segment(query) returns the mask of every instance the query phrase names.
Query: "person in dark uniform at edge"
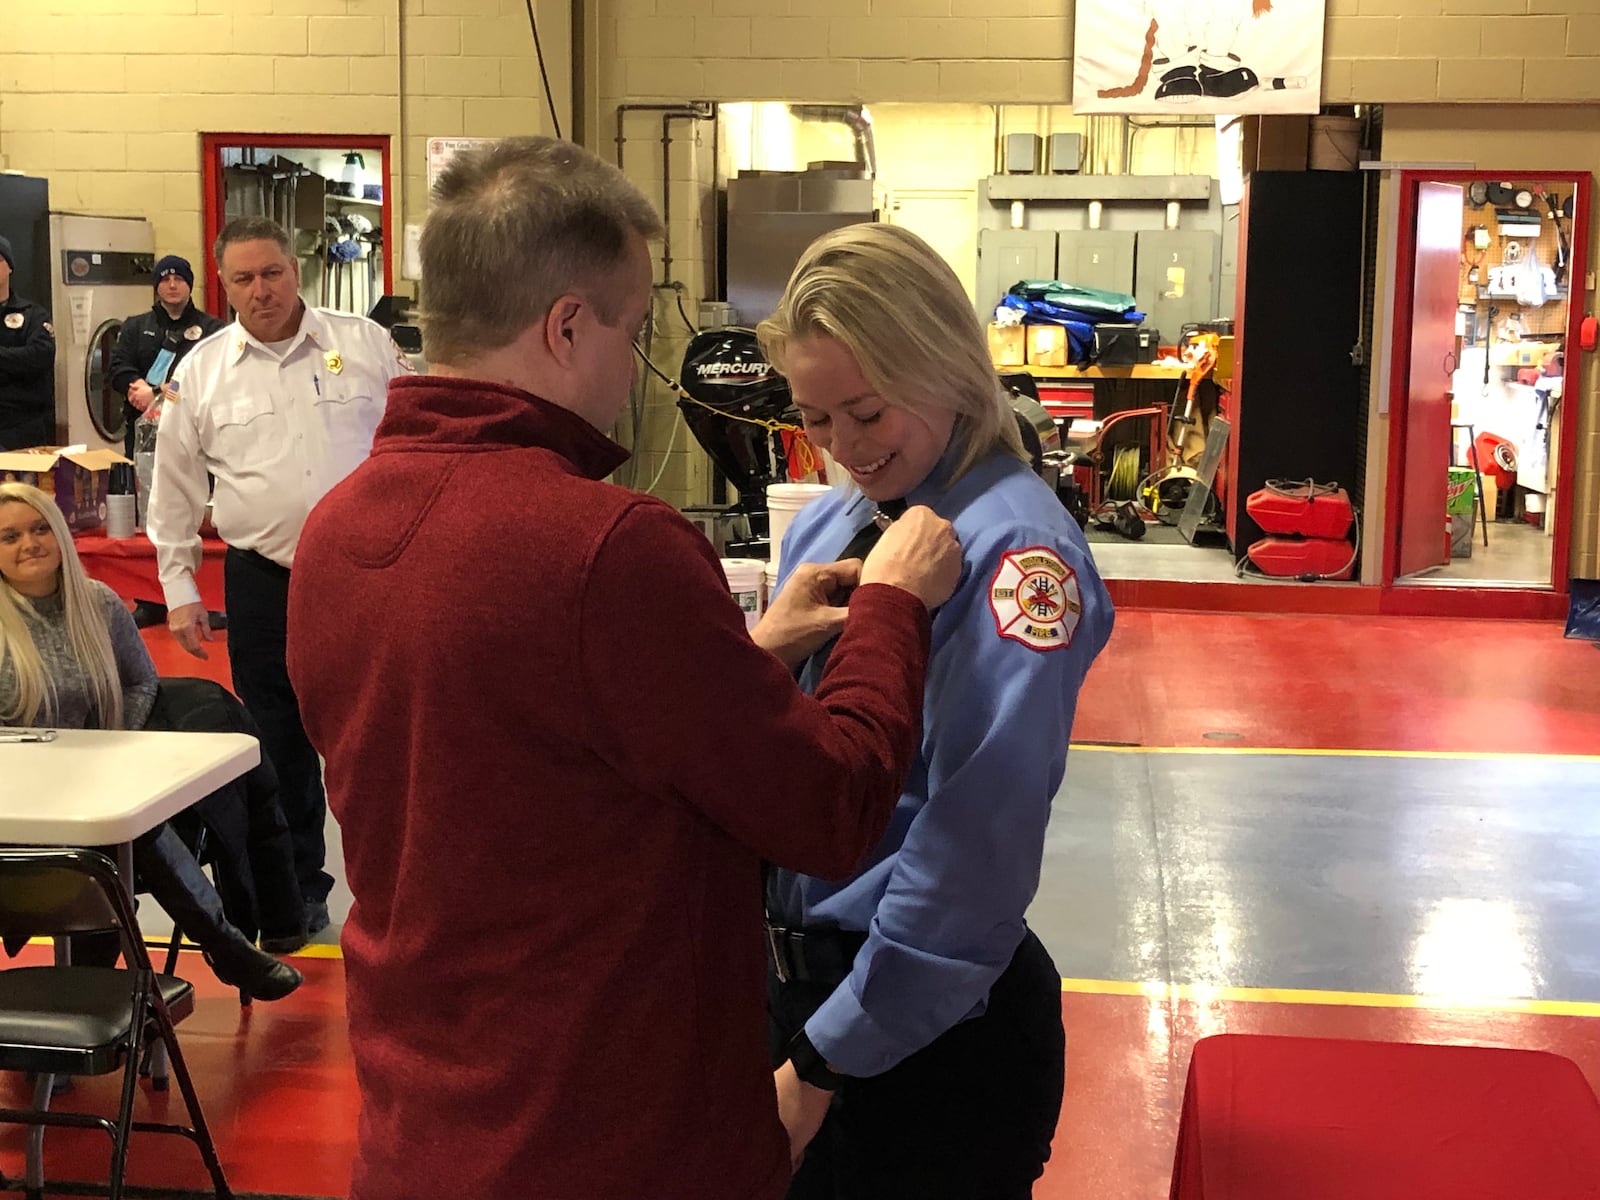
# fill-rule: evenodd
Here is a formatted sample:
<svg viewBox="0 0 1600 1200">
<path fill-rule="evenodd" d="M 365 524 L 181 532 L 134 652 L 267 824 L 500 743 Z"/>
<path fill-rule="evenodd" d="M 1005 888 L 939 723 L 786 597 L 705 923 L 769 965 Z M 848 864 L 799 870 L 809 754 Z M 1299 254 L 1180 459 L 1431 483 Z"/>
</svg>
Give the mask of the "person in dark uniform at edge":
<svg viewBox="0 0 1600 1200">
<path fill-rule="evenodd" d="M 12 245 L 7 238 L 0 237 L 0 450 L 13 450 L 48 444 L 53 440 L 55 424 L 55 398 L 54 381 L 55 337 L 49 314 L 40 304 L 15 295 L 10 285 L 15 263 Z"/>
<path fill-rule="evenodd" d="M 204 338 L 225 327 L 221 319 L 194 306 L 191 298 L 194 279 L 192 265 L 179 255 L 166 255 L 157 262 L 153 274 L 155 300 L 148 311 L 129 317 L 122 325 L 112 356 L 110 370 L 111 386 L 124 396 L 124 453 L 131 459 L 134 455 L 135 428 L 138 417 L 154 403 L 160 387 L 191 348 Z M 162 624 L 166 619 L 166 606 L 158 601 L 138 597 L 134 611 L 136 623 L 141 627 Z M 212 627 L 223 627 L 218 614 L 212 614 Z"/>
</svg>

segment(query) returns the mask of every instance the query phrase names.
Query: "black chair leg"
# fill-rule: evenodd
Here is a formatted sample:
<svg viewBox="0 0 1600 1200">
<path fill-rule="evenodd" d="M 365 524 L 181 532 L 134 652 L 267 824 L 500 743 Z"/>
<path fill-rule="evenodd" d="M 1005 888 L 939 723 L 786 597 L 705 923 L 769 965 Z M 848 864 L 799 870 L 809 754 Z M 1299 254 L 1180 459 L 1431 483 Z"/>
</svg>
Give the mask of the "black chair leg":
<svg viewBox="0 0 1600 1200">
<path fill-rule="evenodd" d="M 158 1035 L 166 1045 L 172 1069 L 189 1115 L 195 1142 L 213 1182 L 213 1188 L 217 1200 L 232 1200 L 233 1194 L 228 1184 L 201 1106 L 181 1052 L 170 1016 L 159 997 L 154 997 L 154 1006 Z"/>
<path fill-rule="evenodd" d="M 108 1200 L 122 1200 L 129 1140 L 131 1136 L 138 1077 L 137 1065 L 140 1061 L 146 1022 L 142 1017 L 130 1024 L 128 1054 L 124 1066 L 122 1095 L 114 1131 Z M 134 994 L 135 1012 L 142 1014 L 155 1002 L 153 977 L 140 971 Z"/>
<path fill-rule="evenodd" d="M 43 1185 L 43 1156 L 45 1125 L 28 1126 L 25 1168 L 25 1189 L 29 1196 L 42 1195 Z M 52 1093 L 53 1076 L 41 1073 L 36 1079 L 34 1084 L 33 1107 L 42 1112 L 48 1109 Z"/>
</svg>

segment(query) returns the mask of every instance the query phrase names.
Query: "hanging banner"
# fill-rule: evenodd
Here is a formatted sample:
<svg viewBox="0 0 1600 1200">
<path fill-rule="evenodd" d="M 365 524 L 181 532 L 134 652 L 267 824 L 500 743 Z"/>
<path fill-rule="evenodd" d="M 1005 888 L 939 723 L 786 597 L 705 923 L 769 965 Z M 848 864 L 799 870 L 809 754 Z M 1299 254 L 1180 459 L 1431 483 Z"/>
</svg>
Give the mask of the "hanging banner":
<svg viewBox="0 0 1600 1200">
<path fill-rule="evenodd" d="M 1075 114 L 1127 114 L 1134 115 L 1318 113 L 1320 105 L 1325 0 L 1076 0 L 1072 106 Z"/>
</svg>

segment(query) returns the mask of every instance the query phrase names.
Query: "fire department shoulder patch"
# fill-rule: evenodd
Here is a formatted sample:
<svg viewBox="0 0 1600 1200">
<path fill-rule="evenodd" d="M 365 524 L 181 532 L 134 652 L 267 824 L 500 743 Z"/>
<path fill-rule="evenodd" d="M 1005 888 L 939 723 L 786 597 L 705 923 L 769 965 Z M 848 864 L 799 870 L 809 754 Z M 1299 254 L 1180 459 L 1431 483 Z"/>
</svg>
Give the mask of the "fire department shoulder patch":
<svg viewBox="0 0 1600 1200">
<path fill-rule="evenodd" d="M 1038 546 L 1006 552 L 990 584 L 990 604 L 999 635 L 1041 651 L 1069 646 L 1080 618 L 1082 603 L 1076 575 L 1051 548 Z"/>
</svg>

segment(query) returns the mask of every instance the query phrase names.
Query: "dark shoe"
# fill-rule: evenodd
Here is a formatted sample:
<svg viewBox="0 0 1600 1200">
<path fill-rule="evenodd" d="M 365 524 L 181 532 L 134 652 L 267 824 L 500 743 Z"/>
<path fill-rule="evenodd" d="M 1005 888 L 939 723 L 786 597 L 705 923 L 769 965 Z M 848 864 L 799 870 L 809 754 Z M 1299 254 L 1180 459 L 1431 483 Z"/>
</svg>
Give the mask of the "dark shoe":
<svg viewBox="0 0 1600 1200">
<path fill-rule="evenodd" d="M 232 949 L 228 954 L 230 962 L 227 968 L 217 962 L 210 952 L 205 955 L 219 981 L 240 990 L 253 998 L 268 1002 L 286 997 L 301 985 L 304 976 L 294 967 L 251 946 L 248 955 Z"/>
<path fill-rule="evenodd" d="M 298 971 L 254 946 L 226 917 L 221 899 L 187 847 L 169 825 L 164 824 L 132 844 L 137 875 L 178 926 L 203 951 L 219 979 L 266 1001 L 287 995 L 302 981 Z"/>
<path fill-rule="evenodd" d="M 166 605 L 143 599 L 136 601 L 132 614 L 137 627 L 141 629 L 165 624 L 167 616 Z"/>
<path fill-rule="evenodd" d="M 1219 98 L 1232 98 L 1259 87 L 1261 82 L 1255 72 L 1247 67 L 1241 66 L 1225 71 L 1219 71 L 1213 68 L 1202 66 L 1198 73 L 1198 81 L 1204 95 Z"/>
<path fill-rule="evenodd" d="M 1192 67 L 1179 67 L 1165 73 L 1155 93 L 1155 100 L 1187 101 L 1199 98 L 1203 93 L 1196 69 Z"/>
<path fill-rule="evenodd" d="M 262 935 L 258 944 L 262 950 L 274 956 L 281 956 L 293 953 L 305 947 L 309 940 L 309 932 L 303 929 L 286 934 Z"/>
<path fill-rule="evenodd" d="M 331 920 L 328 906 L 325 900 L 307 902 L 306 907 L 306 927 L 308 936 L 313 937 L 327 928 L 330 924 Z"/>
</svg>

